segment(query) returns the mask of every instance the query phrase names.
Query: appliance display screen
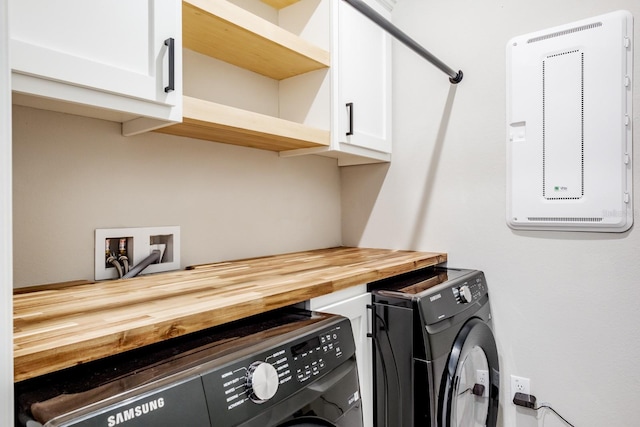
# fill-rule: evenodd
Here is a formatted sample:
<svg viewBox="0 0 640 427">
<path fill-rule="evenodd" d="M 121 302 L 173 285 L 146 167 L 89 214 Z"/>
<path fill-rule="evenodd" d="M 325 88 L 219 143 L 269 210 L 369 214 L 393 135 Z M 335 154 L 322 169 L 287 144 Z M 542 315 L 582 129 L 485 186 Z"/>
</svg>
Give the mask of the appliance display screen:
<svg viewBox="0 0 640 427">
<path fill-rule="evenodd" d="M 318 337 L 313 338 L 308 340 L 304 342 L 294 345 L 291 349 L 293 356 L 297 356 L 319 347 L 320 347 L 320 341 Z"/>
</svg>

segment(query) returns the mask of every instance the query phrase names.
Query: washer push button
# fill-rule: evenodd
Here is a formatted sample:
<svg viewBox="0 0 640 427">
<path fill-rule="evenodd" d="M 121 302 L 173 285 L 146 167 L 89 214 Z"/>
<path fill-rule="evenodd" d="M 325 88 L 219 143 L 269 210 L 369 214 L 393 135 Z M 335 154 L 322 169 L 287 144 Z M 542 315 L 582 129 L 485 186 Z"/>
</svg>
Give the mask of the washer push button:
<svg viewBox="0 0 640 427">
<path fill-rule="evenodd" d="M 320 335 L 320 346 L 294 357 L 294 359 L 296 366 L 295 376 L 300 383 L 304 382 L 315 376 L 319 375 L 326 365 L 322 355 L 334 348 L 333 343 L 330 343 L 331 338 L 331 334 Z"/>
</svg>

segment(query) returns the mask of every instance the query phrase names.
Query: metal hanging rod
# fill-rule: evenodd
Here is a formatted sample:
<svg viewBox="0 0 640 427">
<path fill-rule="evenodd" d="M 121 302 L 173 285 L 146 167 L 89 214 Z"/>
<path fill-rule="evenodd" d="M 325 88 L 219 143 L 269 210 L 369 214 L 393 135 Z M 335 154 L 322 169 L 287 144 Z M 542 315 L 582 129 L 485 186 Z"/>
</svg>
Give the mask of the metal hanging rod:
<svg viewBox="0 0 640 427">
<path fill-rule="evenodd" d="M 462 80 L 463 74 L 461 70 L 456 72 L 424 48 L 414 40 L 379 14 L 362 0 L 344 0 L 372 21 L 381 27 L 390 34 L 422 57 L 431 63 L 450 77 L 449 79 L 452 84 L 457 84 Z"/>
</svg>

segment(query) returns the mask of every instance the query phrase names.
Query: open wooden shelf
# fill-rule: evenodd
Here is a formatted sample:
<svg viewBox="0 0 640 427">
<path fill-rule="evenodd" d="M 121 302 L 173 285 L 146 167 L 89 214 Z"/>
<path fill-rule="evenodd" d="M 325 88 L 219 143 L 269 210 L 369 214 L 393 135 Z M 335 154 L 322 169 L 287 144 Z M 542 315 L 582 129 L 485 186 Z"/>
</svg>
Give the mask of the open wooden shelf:
<svg viewBox="0 0 640 427">
<path fill-rule="evenodd" d="M 285 120 L 191 97 L 183 96 L 183 122 L 155 130 L 157 132 L 249 147 L 273 151 L 284 151 L 302 148 L 323 147 L 330 145 L 330 132 Z"/>
<path fill-rule="evenodd" d="M 277 80 L 281 80 L 315 70 L 330 67 L 330 53 L 267 21 L 225 0 L 183 0 L 183 47 Z"/>
<path fill-rule="evenodd" d="M 316 70 L 328 68 L 330 64 L 330 53 L 271 23 L 225 0 L 183 0 L 183 47 L 268 77 L 277 80 L 281 80 Z M 279 152 L 303 148 L 327 147 L 330 143 L 330 131 L 312 128 L 308 126 L 274 117 L 185 96 L 183 100 L 183 122 L 159 129 L 158 132 Z M 265 2 L 275 7 L 274 1 L 283 7 L 292 0 L 268 0 Z"/>
</svg>

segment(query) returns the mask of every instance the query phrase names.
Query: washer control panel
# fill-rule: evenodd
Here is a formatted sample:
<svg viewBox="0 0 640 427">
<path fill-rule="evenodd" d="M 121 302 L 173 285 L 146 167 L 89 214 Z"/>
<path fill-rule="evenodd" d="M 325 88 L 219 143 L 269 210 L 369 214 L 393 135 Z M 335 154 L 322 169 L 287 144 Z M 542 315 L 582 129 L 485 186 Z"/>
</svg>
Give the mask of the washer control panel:
<svg viewBox="0 0 640 427">
<path fill-rule="evenodd" d="M 421 298 L 427 323 L 432 324 L 453 316 L 467 309 L 476 304 L 483 303 L 486 298 L 488 293 L 486 281 L 483 272 L 474 270 L 469 270 L 467 274 L 448 282 L 446 282 L 431 289 L 429 294 L 425 295 Z"/>
<path fill-rule="evenodd" d="M 263 411 L 265 407 L 285 399 L 335 368 L 355 354 L 355 346 L 349 320 L 343 318 L 332 325 L 314 333 L 293 339 L 268 350 L 244 358 L 202 375 L 203 384 L 209 407 L 213 409 L 213 413 L 224 411 L 226 420 L 233 421 L 230 425 L 234 425 L 252 417 Z"/>
<path fill-rule="evenodd" d="M 327 367 L 327 361 L 333 358 L 338 359 L 342 357 L 342 351 L 340 342 L 341 336 L 341 327 L 337 327 L 333 329 L 291 347 L 295 377 L 298 382 L 304 383 L 324 372 Z"/>
</svg>

